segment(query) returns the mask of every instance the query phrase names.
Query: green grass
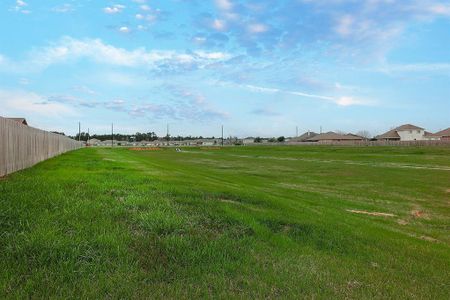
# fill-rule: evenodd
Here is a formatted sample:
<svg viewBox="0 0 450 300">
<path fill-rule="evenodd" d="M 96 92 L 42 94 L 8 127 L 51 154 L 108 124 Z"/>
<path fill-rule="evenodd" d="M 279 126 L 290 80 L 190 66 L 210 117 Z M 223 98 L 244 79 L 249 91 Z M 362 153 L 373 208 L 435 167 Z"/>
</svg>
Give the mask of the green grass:
<svg viewBox="0 0 450 300">
<path fill-rule="evenodd" d="M 330 298 L 412 298 L 447 299 L 450 292 L 450 148 L 324 147 L 240 147 L 217 150 L 186 149 L 180 154 L 169 148 L 163 151 L 139 152 L 122 149 L 92 148 L 71 152 L 0 180 L 0 298 Z M 396 216 L 386 217 L 352 213 L 347 210 L 390 213 Z"/>
</svg>

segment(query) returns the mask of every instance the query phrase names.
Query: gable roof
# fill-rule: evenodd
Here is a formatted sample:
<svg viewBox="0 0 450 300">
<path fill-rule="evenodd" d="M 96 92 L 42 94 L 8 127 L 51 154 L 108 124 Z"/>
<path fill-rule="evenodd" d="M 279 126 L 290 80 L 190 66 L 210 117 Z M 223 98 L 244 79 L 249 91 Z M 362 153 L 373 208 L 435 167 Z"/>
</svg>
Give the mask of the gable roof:
<svg viewBox="0 0 450 300">
<path fill-rule="evenodd" d="M 334 140 L 338 140 L 336 141 L 345 140 L 363 140 L 363 138 L 352 134 L 340 134 L 333 132 L 326 132 L 328 133 L 324 133 L 320 134 L 308 139 L 307 141 L 315 141 Z"/>
<path fill-rule="evenodd" d="M 450 136 L 450 128 L 447 128 L 447 129 L 440 131 L 434 134 L 434 136 L 440 136 L 438 137 L 446 136 Z"/>
<path fill-rule="evenodd" d="M 398 131 L 415 130 L 423 130 L 425 129 L 411 124 L 404 124 L 406 125 L 402 125 L 394 129 L 394 130 Z"/>
<path fill-rule="evenodd" d="M 26 119 L 24 118 L 7 118 L 7 119 L 18 122 L 24 125 L 28 125 Z"/>
<path fill-rule="evenodd" d="M 313 132 L 305 132 L 305 133 L 297 137 L 294 137 L 289 140 L 292 141 L 307 141 L 309 139 L 314 137 L 318 135 L 317 133 Z"/>
<path fill-rule="evenodd" d="M 396 129 L 394 129 L 382 134 L 375 137 L 377 139 L 400 139 L 400 136 L 398 134 Z"/>
</svg>

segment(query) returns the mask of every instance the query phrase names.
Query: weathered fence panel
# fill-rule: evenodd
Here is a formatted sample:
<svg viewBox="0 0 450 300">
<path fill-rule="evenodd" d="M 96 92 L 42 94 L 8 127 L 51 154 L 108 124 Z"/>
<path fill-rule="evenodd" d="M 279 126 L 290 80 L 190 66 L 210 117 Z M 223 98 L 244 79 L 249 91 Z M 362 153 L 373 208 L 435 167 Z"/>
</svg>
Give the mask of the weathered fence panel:
<svg viewBox="0 0 450 300">
<path fill-rule="evenodd" d="M 64 136 L 52 133 L 27 126 L 15 121 L 0 117 L 0 177 L 32 166 L 42 161 L 63 153 L 69 151 L 81 148 L 82 144 L 74 140 Z"/>
</svg>

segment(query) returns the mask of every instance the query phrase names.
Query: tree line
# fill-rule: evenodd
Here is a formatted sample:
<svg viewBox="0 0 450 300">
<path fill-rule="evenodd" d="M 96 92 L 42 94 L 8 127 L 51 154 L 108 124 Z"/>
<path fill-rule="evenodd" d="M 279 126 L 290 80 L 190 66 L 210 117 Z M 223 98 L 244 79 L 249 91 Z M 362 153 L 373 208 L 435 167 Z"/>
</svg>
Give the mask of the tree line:
<svg viewBox="0 0 450 300">
<path fill-rule="evenodd" d="M 142 133 L 138 132 L 132 135 L 126 134 L 115 133 L 113 136 L 116 141 L 138 142 L 145 141 L 154 141 L 160 139 L 155 132 Z M 89 134 L 86 132 L 82 132 L 71 137 L 76 140 L 87 141 L 91 139 L 96 139 L 102 141 L 109 140 L 113 139 L 111 134 Z M 203 136 L 170 136 L 161 137 L 168 141 L 179 141 L 190 140 L 203 139 Z M 216 137 L 212 136 L 211 139 L 213 139 Z"/>
</svg>

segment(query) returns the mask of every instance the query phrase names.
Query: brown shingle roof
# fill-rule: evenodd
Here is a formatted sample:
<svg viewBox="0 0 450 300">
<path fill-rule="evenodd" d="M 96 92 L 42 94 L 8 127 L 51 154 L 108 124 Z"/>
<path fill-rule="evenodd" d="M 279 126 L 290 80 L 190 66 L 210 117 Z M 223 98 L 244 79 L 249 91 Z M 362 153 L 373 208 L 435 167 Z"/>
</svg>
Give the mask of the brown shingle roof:
<svg viewBox="0 0 450 300">
<path fill-rule="evenodd" d="M 317 133 L 313 132 L 307 132 L 297 137 L 292 138 L 291 141 L 296 141 L 300 142 L 307 141 L 309 139 L 314 137 L 318 135 Z"/>
<path fill-rule="evenodd" d="M 326 132 L 328 133 L 323 133 L 313 137 L 307 140 L 308 141 L 316 141 L 333 140 L 337 141 L 348 140 L 348 141 L 355 140 L 363 140 L 363 138 L 355 135 L 349 134 L 340 134 L 333 132 Z"/>
<path fill-rule="evenodd" d="M 400 136 L 398 134 L 396 129 L 393 129 L 381 135 L 377 136 L 376 135 L 376 139 L 400 139 Z"/>
<path fill-rule="evenodd" d="M 434 136 L 440 136 L 438 137 L 446 136 L 450 136 L 450 128 L 447 128 L 447 129 L 440 131 L 434 134 Z"/>
<path fill-rule="evenodd" d="M 394 129 L 394 130 L 398 131 L 415 130 L 423 130 L 425 129 L 411 124 L 406 124 L 401 126 L 400 126 Z"/>
</svg>

